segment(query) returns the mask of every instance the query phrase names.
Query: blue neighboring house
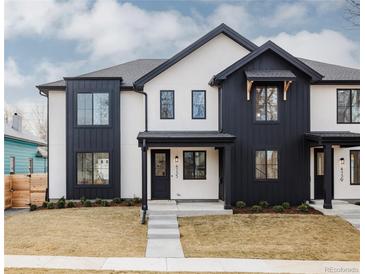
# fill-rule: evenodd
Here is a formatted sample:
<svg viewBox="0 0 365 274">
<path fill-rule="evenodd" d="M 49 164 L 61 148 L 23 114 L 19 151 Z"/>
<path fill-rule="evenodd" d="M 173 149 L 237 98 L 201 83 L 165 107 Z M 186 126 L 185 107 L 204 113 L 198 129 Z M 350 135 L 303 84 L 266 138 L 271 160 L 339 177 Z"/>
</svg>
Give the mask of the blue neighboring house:
<svg viewBox="0 0 365 274">
<path fill-rule="evenodd" d="M 5 175 L 12 174 L 47 173 L 47 144 L 41 139 L 22 129 L 22 117 L 15 113 L 13 117 L 13 121 L 11 125 L 5 125 L 4 132 L 4 171 Z"/>
</svg>

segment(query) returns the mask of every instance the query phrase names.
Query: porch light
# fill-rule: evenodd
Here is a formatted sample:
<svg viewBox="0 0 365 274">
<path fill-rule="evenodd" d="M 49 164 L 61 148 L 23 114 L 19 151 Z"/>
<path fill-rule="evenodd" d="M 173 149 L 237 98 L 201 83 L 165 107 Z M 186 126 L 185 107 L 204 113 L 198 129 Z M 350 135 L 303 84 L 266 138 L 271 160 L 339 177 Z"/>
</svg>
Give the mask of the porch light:
<svg viewBox="0 0 365 274">
<path fill-rule="evenodd" d="M 344 158 L 340 158 L 340 164 L 343 165 L 344 165 L 345 161 L 344 162 Z"/>
<path fill-rule="evenodd" d="M 175 163 L 178 163 L 179 161 L 179 157 L 177 156 L 175 156 Z"/>
</svg>

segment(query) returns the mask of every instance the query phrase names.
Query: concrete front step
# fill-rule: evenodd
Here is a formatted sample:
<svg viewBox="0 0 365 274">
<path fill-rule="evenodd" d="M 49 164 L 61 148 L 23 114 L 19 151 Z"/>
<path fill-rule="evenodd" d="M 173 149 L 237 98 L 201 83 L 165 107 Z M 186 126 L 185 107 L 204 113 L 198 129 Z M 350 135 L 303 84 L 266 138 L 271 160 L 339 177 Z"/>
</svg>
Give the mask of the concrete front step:
<svg viewBox="0 0 365 274">
<path fill-rule="evenodd" d="M 159 229 L 168 228 L 173 228 L 177 229 L 178 228 L 178 224 L 176 218 L 174 219 L 163 219 L 161 220 L 157 219 L 153 219 L 149 220 L 148 227 L 151 228 L 161 228 Z"/>
<path fill-rule="evenodd" d="M 154 220 L 176 220 L 177 216 L 175 213 L 175 215 L 173 214 L 150 214 L 152 215 L 148 215 L 149 221 Z"/>
<path fill-rule="evenodd" d="M 159 228 L 149 228 L 148 231 L 148 239 L 179 239 L 180 237 L 179 231 L 178 229 L 166 228 L 163 229 Z"/>
</svg>

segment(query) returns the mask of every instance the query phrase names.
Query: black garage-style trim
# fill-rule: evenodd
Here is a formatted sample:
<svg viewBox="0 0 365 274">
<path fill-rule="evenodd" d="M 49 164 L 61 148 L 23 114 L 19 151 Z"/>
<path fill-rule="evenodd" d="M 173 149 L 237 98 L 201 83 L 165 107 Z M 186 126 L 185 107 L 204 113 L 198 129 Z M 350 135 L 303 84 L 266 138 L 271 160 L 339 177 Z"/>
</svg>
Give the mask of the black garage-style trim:
<svg viewBox="0 0 365 274">
<path fill-rule="evenodd" d="M 224 34 L 239 44 L 247 49 L 247 50 L 252 51 L 258 48 L 255 44 L 250 41 L 242 36 L 238 33 L 226 25 L 222 24 L 217 27 L 186 48 L 169 59 L 165 62 L 154 69 L 142 77 L 135 81 L 134 86 L 136 90 L 142 90 L 145 83 L 146 83 L 179 61 L 206 43 L 220 34 Z"/>
</svg>

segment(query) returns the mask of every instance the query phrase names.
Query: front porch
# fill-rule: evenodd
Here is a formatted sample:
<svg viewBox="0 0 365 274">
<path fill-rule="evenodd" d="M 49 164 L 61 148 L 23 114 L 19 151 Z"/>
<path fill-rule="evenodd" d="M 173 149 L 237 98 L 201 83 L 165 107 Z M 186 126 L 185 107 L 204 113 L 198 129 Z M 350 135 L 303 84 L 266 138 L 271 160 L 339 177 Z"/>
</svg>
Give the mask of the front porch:
<svg viewBox="0 0 365 274">
<path fill-rule="evenodd" d="M 233 213 L 232 209 L 224 209 L 224 202 L 220 200 L 218 201 L 190 201 L 168 200 L 149 200 L 148 205 L 147 216 L 152 215 L 175 215 L 179 217 L 195 216 L 218 215 L 228 215 Z"/>
</svg>

